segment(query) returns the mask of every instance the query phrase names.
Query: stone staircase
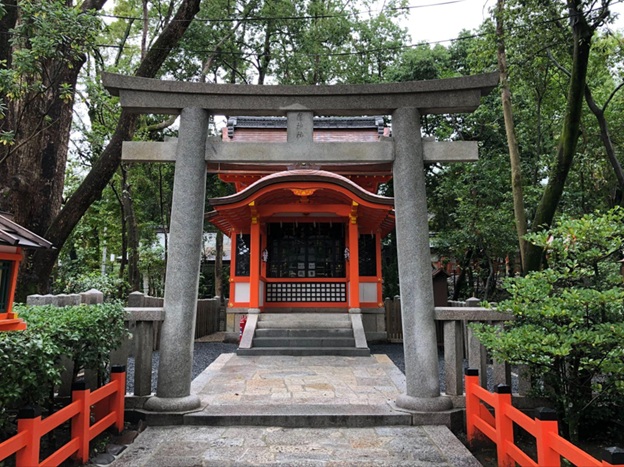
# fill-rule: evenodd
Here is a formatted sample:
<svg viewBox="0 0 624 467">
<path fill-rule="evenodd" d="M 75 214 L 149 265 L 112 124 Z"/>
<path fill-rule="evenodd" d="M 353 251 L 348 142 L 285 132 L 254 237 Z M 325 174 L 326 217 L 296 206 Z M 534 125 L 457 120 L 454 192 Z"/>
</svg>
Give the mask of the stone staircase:
<svg viewBox="0 0 624 467">
<path fill-rule="evenodd" d="M 250 347 L 244 348 L 245 338 L 237 351 L 237 355 L 245 356 L 254 355 L 283 355 L 300 356 L 323 355 L 352 356 L 370 356 L 370 350 L 366 344 L 362 328 L 359 339 L 356 339 L 351 315 L 347 313 L 321 313 L 260 313 L 258 317 Z M 246 333 L 251 333 L 251 329 L 246 329 Z"/>
</svg>

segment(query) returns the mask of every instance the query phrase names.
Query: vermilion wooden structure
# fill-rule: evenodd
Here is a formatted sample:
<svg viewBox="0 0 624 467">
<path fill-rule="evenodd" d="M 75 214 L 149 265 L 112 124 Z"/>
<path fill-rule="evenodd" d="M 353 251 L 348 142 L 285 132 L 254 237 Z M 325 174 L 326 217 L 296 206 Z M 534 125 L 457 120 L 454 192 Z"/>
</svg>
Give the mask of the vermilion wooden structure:
<svg viewBox="0 0 624 467">
<path fill-rule="evenodd" d="M 231 268 L 229 306 L 234 308 L 279 309 L 314 308 L 318 310 L 329 309 L 375 308 L 382 307 L 381 241 L 394 227 L 394 199 L 376 194 L 380 184 L 391 179 L 391 164 L 347 164 L 316 167 L 303 163 L 288 167 L 278 164 L 230 165 L 208 168 L 218 173 L 221 179 L 234 184 L 237 194 L 211 199 L 210 203 L 214 209 L 205 217 L 232 239 Z M 383 118 L 335 118 L 315 119 L 313 137 L 315 141 L 334 142 L 374 142 L 384 135 Z M 286 118 L 239 117 L 230 121 L 223 135 L 223 142 L 286 142 Z"/>
<path fill-rule="evenodd" d="M 624 451 L 618 448 L 605 449 L 605 460 L 599 461 L 562 437 L 558 433 L 558 423 L 553 410 L 538 410 L 536 418 L 532 419 L 513 406 L 510 386 L 499 385 L 493 394 L 480 386 L 478 369 L 467 369 L 465 376 L 466 410 L 466 429 L 467 439 L 470 444 L 486 437 L 496 444 L 498 463 L 499 467 L 514 467 L 516 463 L 522 467 L 560 466 L 562 456 L 575 466 L 583 467 L 624 466 Z M 530 457 L 514 444 L 514 423 L 536 438 L 537 462 Z M 493 409 L 493 414 L 489 411 L 488 406 Z"/>
<path fill-rule="evenodd" d="M 55 466 L 59 465 L 71 456 L 83 464 L 89 460 L 89 442 L 112 425 L 120 433 L 124 427 L 124 412 L 126 371 L 125 366 L 114 366 L 111 371 L 111 382 L 92 392 L 84 386 L 84 382 L 77 383 L 72 392 L 72 403 L 42 420 L 39 410 L 32 408 L 22 410 L 18 416 L 18 433 L 0 444 L 0 462 L 15 454 L 15 467 Z M 43 436 L 71 419 L 71 438 L 66 444 L 40 462 L 40 443 Z M 95 421 L 91 424 L 92 407 Z"/>
<path fill-rule="evenodd" d="M 46 240 L 14 222 L 9 215 L 0 213 L 0 331 L 24 330 L 27 324 L 12 312 L 12 308 L 18 275 L 19 266 L 23 256 L 23 248 L 51 248 L 52 244 Z"/>
</svg>

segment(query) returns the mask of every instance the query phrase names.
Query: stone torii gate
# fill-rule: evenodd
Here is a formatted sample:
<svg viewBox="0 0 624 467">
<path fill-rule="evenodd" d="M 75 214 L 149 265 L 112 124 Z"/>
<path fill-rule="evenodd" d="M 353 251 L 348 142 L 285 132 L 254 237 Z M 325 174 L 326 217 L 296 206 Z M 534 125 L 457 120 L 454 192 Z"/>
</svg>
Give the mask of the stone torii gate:
<svg viewBox="0 0 624 467">
<path fill-rule="evenodd" d="M 124 142 L 123 159 L 127 161 L 160 162 L 176 161 L 164 303 L 165 317 L 162 329 L 157 393 L 145 403 L 148 410 L 171 412 L 189 411 L 200 407 L 199 397 L 190 393 L 193 343 L 203 229 L 206 175 L 206 164 L 231 163 L 329 164 L 336 163 L 393 163 L 397 240 L 405 358 L 406 392 L 396 399 L 397 407 L 412 411 L 433 412 L 451 409 L 451 399 L 440 396 L 424 168 L 424 162 L 451 162 L 474 161 L 478 158 L 476 142 L 457 142 L 435 143 L 421 139 L 420 115 L 473 112 L 479 105 L 481 98 L 497 85 L 498 73 L 465 77 L 414 82 L 362 85 L 300 86 L 256 86 L 178 82 L 105 74 L 102 81 L 111 94 L 119 96 L 123 109 L 141 113 L 181 114 L 178 142 Z M 335 116 L 391 115 L 393 136 L 376 143 L 313 143 L 312 138 L 313 114 Z M 222 143 L 207 137 L 209 114 L 236 116 L 287 116 L 287 143 Z"/>
</svg>

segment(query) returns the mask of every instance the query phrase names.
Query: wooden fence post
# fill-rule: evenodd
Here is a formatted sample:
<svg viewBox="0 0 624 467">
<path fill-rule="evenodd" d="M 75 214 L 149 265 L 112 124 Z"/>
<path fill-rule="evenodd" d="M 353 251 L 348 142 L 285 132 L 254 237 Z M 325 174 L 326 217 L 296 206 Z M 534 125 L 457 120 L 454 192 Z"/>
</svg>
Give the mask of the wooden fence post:
<svg viewBox="0 0 624 467">
<path fill-rule="evenodd" d="M 511 394 L 511 387 L 503 384 L 498 384 L 495 389 L 494 407 L 496 423 L 496 439 L 498 463 L 499 467 L 515 467 L 515 462 L 508 452 L 507 443 L 514 444 L 513 421 L 507 414 L 510 409 L 513 409 Z M 549 464 L 539 464 L 542 465 L 551 465 Z"/>
<path fill-rule="evenodd" d="M 125 395 L 126 391 L 126 369 L 125 365 L 120 365 L 111 367 L 111 382 L 117 382 L 117 391 L 111 396 L 110 409 L 111 411 L 115 412 L 116 416 L 115 426 L 118 433 L 122 432 L 124 428 Z"/>
<path fill-rule="evenodd" d="M 79 446 L 77 451 L 73 457 L 83 463 L 87 462 L 89 458 L 89 446 L 90 408 L 90 403 L 89 399 L 90 391 L 87 387 L 84 380 L 79 380 L 72 385 L 72 401 L 79 403 L 80 407 L 77 415 L 72 419 L 71 426 L 71 438 L 79 438 Z"/>
<path fill-rule="evenodd" d="M 467 368 L 465 371 L 465 380 L 466 406 L 466 428 L 467 442 L 471 445 L 480 438 L 475 427 L 474 421 L 479 412 L 479 406 L 480 402 L 478 397 L 474 393 L 474 385 L 479 385 L 479 369 Z"/>
<path fill-rule="evenodd" d="M 18 411 L 18 433 L 27 432 L 27 439 L 25 448 L 19 450 L 16 454 L 16 466 L 31 466 L 39 464 L 40 448 L 40 439 L 41 409 L 38 407 L 26 407 Z"/>
<path fill-rule="evenodd" d="M 535 423 L 536 433 L 535 433 L 537 453 L 537 460 L 539 465 L 560 465 L 560 455 L 551 448 L 551 435 L 558 436 L 558 424 L 556 411 L 552 409 L 543 407 L 536 408 Z"/>
</svg>

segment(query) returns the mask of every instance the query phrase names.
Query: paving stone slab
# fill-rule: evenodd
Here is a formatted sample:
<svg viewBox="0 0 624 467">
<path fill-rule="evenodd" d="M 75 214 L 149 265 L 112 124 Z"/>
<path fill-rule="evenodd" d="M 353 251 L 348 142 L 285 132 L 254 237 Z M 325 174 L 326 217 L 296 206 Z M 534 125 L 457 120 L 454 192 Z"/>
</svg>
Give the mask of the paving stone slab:
<svg viewBox="0 0 624 467">
<path fill-rule="evenodd" d="M 128 465 L 149 467 L 168 466 L 207 466 L 211 465 L 228 466 L 260 465 L 285 466 L 376 466 L 380 467 L 409 466 L 476 467 L 481 465 L 445 426 L 351 428 L 312 428 L 256 427 L 244 426 L 228 428 L 200 426 L 179 426 L 175 427 L 150 427 L 110 465 L 115 467 Z"/>
</svg>

